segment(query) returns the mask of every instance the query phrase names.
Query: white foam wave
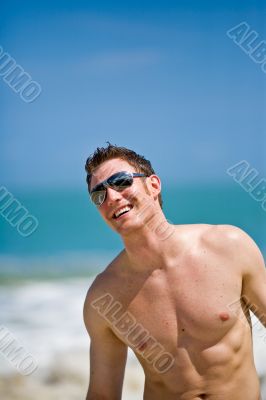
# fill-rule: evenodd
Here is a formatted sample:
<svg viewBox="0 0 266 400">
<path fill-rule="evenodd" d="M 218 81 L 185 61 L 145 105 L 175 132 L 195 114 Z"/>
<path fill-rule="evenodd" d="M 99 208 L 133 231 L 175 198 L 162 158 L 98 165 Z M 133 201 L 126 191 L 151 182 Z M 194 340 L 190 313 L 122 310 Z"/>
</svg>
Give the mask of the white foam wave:
<svg viewBox="0 0 266 400">
<path fill-rule="evenodd" d="M 40 366 L 45 366 L 51 363 L 57 354 L 70 353 L 78 349 L 89 351 L 89 337 L 86 331 L 83 321 L 83 306 L 86 293 L 94 278 L 82 278 L 59 281 L 50 281 L 30 282 L 17 286 L 2 287 L 0 294 L 0 302 L 1 306 L 0 317 L 0 325 L 7 327 L 17 339 L 34 357 Z M 253 325 L 254 357 L 257 370 L 260 376 L 266 376 L 266 330 L 254 316 L 252 317 Z M 0 359 L 0 372 L 9 367 L 7 362 L 2 356 Z M 129 355 L 129 359 L 136 358 L 130 350 Z"/>
</svg>

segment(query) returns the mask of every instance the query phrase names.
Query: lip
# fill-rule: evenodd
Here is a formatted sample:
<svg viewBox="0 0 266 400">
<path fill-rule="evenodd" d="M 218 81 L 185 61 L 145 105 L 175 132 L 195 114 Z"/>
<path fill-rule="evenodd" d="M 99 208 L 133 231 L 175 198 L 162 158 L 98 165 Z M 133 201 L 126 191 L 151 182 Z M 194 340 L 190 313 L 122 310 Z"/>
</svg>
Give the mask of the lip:
<svg viewBox="0 0 266 400">
<path fill-rule="evenodd" d="M 133 205 L 129 203 L 127 204 L 123 204 L 125 205 L 121 206 L 114 211 L 111 216 L 112 219 L 117 220 L 121 218 L 127 214 L 133 209 Z M 115 212 L 116 213 L 120 210 L 127 206 L 130 207 L 130 210 L 127 212 L 121 215 L 117 218 L 115 218 L 114 214 L 115 216 Z"/>
<path fill-rule="evenodd" d="M 122 220 L 120 219 L 126 218 L 132 209 L 127 212 L 121 215 L 117 218 L 114 218 L 115 221 Z"/>
</svg>

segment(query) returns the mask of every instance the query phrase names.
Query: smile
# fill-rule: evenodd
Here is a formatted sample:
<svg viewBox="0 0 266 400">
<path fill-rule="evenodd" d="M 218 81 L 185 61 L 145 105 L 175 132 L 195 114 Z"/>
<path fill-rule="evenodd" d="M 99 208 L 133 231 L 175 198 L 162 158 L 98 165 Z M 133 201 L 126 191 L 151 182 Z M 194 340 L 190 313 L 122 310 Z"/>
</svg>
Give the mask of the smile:
<svg viewBox="0 0 266 400">
<path fill-rule="evenodd" d="M 132 205 L 127 205 L 125 206 L 120 208 L 116 211 L 114 212 L 113 217 L 115 219 L 117 219 L 123 215 L 129 212 L 133 207 Z"/>
</svg>

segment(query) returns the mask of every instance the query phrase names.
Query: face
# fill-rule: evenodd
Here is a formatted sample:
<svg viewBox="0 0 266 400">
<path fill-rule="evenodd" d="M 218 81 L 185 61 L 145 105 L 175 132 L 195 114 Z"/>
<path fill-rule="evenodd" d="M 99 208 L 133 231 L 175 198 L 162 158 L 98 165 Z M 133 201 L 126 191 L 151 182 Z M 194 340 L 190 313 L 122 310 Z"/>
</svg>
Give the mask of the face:
<svg viewBox="0 0 266 400">
<path fill-rule="evenodd" d="M 138 177 L 134 178 L 131 186 L 119 192 L 113 189 L 108 187 L 107 190 L 106 198 L 103 204 L 98 207 L 99 212 L 108 225 L 112 227 L 116 231 L 121 234 L 125 234 L 142 227 L 150 216 L 152 215 L 159 205 L 157 197 L 160 192 L 160 180 L 156 175 L 152 175 L 146 178 Z M 120 159 L 112 159 L 101 164 L 92 175 L 90 188 L 92 189 L 97 185 L 114 174 L 122 171 L 133 172 L 137 172 L 136 169 L 125 161 Z"/>
</svg>

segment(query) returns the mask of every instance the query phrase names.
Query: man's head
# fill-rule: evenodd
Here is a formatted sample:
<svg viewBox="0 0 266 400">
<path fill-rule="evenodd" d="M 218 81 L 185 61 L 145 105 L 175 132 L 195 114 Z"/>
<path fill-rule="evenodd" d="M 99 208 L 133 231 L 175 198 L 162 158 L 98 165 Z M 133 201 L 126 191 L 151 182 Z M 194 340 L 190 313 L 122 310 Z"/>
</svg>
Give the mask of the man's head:
<svg viewBox="0 0 266 400">
<path fill-rule="evenodd" d="M 85 169 L 87 173 L 87 181 L 89 193 L 92 188 L 91 186 L 90 188 L 92 175 L 96 172 L 97 168 L 106 161 L 118 158 L 125 161 L 135 169 L 135 172 L 143 173 L 147 176 L 149 176 L 156 173 L 155 172 L 149 160 L 145 159 L 144 156 L 138 154 L 132 150 L 124 147 L 113 145 L 108 142 L 108 147 L 97 148 L 95 152 L 88 158 L 85 165 Z M 162 209 L 162 198 L 161 193 L 158 196 L 159 203 Z"/>
<path fill-rule="evenodd" d="M 87 174 L 87 178 L 88 190 L 91 195 L 95 196 L 94 200 L 99 201 L 99 211 L 108 224 L 118 231 L 120 226 L 142 220 L 142 224 L 156 212 L 162 208 L 162 202 L 160 190 L 160 180 L 152 168 L 151 163 L 142 156 L 129 149 L 112 145 L 108 142 L 108 146 L 104 148 L 98 148 L 87 160 L 85 167 Z M 121 210 L 122 206 L 127 206 L 131 208 L 130 217 L 123 215 L 116 219 L 114 214 L 117 210 Z M 124 176 L 124 181 L 120 179 L 119 174 L 117 179 L 117 174 L 123 171 L 128 172 L 128 176 Z M 117 182 L 122 186 L 116 185 Z"/>
</svg>

